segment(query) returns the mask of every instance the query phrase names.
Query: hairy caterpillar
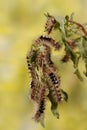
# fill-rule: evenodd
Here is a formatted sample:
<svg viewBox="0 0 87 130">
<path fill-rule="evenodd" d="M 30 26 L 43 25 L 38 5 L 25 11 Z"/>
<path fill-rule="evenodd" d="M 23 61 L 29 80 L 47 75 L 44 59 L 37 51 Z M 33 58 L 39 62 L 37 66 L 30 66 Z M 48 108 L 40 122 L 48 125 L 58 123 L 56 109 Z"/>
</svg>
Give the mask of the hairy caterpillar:
<svg viewBox="0 0 87 130">
<path fill-rule="evenodd" d="M 52 38 L 47 35 L 43 36 L 45 35 L 41 35 L 36 41 L 35 39 L 35 44 L 40 44 L 40 45 L 44 44 L 42 45 L 47 45 L 51 47 L 53 47 L 57 50 L 59 50 L 61 46 L 59 46 L 61 45 Z"/>
<path fill-rule="evenodd" d="M 46 88 L 45 84 L 42 84 L 42 87 L 39 94 L 39 101 L 37 110 L 33 118 L 36 122 L 40 122 L 44 127 L 44 116 L 45 104 L 46 92 Z"/>
<path fill-rule="evenodd" d="M 49 34 L 50 34 L 52 30 L 56 23 L 56 18 L 55 20 L 54 16 L 52 16 L 47 13 L 47 14 L 44 15 L 47 17 L 47 20 L 45 24 L 45 31 Z"/>
<path fill-rule="evenodd" d="M 60 77 L 59 76 L 55 74 L 55 72 L 48 68 L 45 70 L 45 74 L 44 72 L 46 79 L 47 77 L 47 81 L 49 88 L 49 89 L 51 92 L 55 102 L 57 103 L 61 101 L 62 99 L 62 95 L 60 85 Z"/>
<path fill-rule="evenodd" d="M 34 78 L 32 82 L 31 80 L 31 99 L 36 102 L 38 103 L 39 101 L 39 93 L 40 91 L 38 87 L 40 85 L 38 83 Z"/>
</svg>

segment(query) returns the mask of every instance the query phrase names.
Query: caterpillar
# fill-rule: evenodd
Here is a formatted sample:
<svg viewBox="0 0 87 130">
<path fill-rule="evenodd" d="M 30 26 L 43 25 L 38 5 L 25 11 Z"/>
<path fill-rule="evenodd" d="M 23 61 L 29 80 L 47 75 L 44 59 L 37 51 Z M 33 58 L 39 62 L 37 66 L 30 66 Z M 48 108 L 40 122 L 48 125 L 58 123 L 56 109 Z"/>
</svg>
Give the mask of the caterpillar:
<svg viewBox="0 0 87 130">
<path fill-rule="evenodd" d="M 52 38 L 47 35 L 43 36 L 45 35 L 41 35 L 39 38 L 38 37 L 36 41 L 35 39 L 35 44 L 43 45 L 41 44 L 46 45 L 47 45 L 51 47 L 51 46 L 55 48 L 57 50 L 59 50 L 61 46 L 59 46 L 61 45 Z"/>
<path fill-rule="evenodd" d="M 55 98 L 56 102 L 57 102 L 61 101 L 62 97 L 60 86 L 60 77 L 58 77 L 52 72 L 50 72 L 49 75 L 49 77 L 53 85 L 49 88 L 52 90 L 53 95 Z"/>
<path fill-rule="evenodd" d="M 45 84 L 42 84 L 42 86 L 41 90 L 39 94 L 39 101 L 37 110 L 33 118 L 36 122 L 40 122 L 43 126 L 44 124 L 44 118 L 45 104 L 46 92 L 46 88 Z"/>
<path fill-rule="evenodd" d="M 49 52 L 47 56 L 46 55 L 46 60 L 49 66 L 53 66 L 53 61 L 51 59 L 51 54 Z"/>
<path fill-rule="evenodd" d="M 55 86 L 56 83 L 57 85 L 58 83 L 56 76 L 55 77 L 54 73 L 50 73 L 49 76 Z"/>
<path fill-rule="evenodd" d="M 50 90 L 52 90 L 52 92 L 51 93 L 53 93 L 54 97 L 58 99 L 58 102 L 62 101 L 62 100 L 65 100 L 67 102 L 68 99 L 68 96 L 66 92 L 60 88 L 60 77 L 56 76 L 55 73 L 52 72 L 49 74 L 49 76 L 54 86 L 51 87 Z M 58 98 L 57 97 L 58 97 Z M 57 100 L 56 101 L 57 101 Z M 54 102 L 55 102 L 55 101 Z"/>
<path fill-rule="evenodd" d="M 61 97 L 62 99 L 61 94 L 61 89 L 59 88 L 60 84 L 60 77 L 59 77 L 53 73 L 56 73 L 53 71 L 57 69 L 55 68 L 53 62 L 51 61 L 50 48 L 48 45 L 43 45 L 43 44 L 41 45 L 45 47 L 44 48 L 41 54 L 41 52 L 38 53 L 37 60 L 35 61 L 39 61 L 40 67 L 43 67 L 43 74 L 45 71 L 46 73 L 45 72 L 46 75 L 44 75 L 45 78 L 46 76 L 47 75 L 49 78 L 50 76 L 51 87 L 50 88 L 52 91 L 53 95 L 55 98 L 56 102 L 61 101 Z M 43 66 L 42 64 L 43 61 Z"/>
<path fill-rule="evenodd" d="M 38 103 L 39 101 L 39 88 L 37 86 L 33 86 L 33 87 L 31 91 L 31 99 L 36 102 Z"/>
<path fill-rule="evenodd" d="M 55 16 L 52 16 L 47 13 L 47 14 L 44 15 L 47 17 L 47 20 L 45 24 L 45 31 L 49 34 L 50 34 L 57 21 L 56 20 L 54 17 Z"/>
<path fill-rule="evenodd" d="M 57 74 L 56 76 L 56 72 L 52 69 L 54 68 L 49 67 L 51 68 L 47 67 L 47 69 L 45 66 L 44 71 L 44 77 L 46 77 L 47 81 L 46 79 L 48 86 L 48 88 L 51 92 L 55 102 L 57 103 L 61 101 L 62 99 L 62 97 L 60 85 L 60 78 Z"/>
<path fill-rule="evenodd" d="M 43 56 L 41 52 L 39 52 L 39 56 L 38 54 L 36 61 L 37 62 L 37 66 L 42 67 L 43 65 Z"/>
<path fill-rule="evenodd" d="M 47 45 L 42 45 L 43 49 L 44 47 L 43 52 L 39 52 L 37 58 L 36 62 L 37 60 L 37 64 L 39 64 L 41 68 L 41 65 L 43 69 L 43 65 L 45 67 L 50 67 L 54 69 L 55 71 L 56 69 L 54 65 L 52 60 L 51 59 L 51 50 L 49 46 Z"/>
</svg>

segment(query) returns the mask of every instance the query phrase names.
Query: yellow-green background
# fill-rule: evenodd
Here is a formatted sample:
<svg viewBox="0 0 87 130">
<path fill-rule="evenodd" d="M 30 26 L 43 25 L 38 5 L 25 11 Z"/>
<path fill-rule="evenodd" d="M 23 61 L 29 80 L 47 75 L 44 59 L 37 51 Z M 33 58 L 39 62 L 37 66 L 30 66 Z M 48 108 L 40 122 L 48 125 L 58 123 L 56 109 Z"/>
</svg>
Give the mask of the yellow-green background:
<svg viewBox="0 0 87 130">
<path fill-rule="evenodd" d="M 26 54 L 32 43 L 35 38 L 42 34 L 43 34 L 44 29 L 44 25 L 46 18 L 44 17 L 44 13 L 48 12 L 52 14 L 56 17 L 60 15 L 64 15 L 68 14 L 70 15 L 73 11 L 75 14 L 75 19 L 80 22 L 87 22 L 87 0 L 0 0 L 0 130 L 43 130 L 43 129 L 40 125 L 40 124 L 35 123 L 32 119 L 32 117 L 34 113 L 34 108 L 33 104 L 29 98 L 29 91 L 30 93 L 29 84 L 30 80 L 29 77 L 26 62 Z M 50 110 L 50 104 L 51 103 L 47 102 L 45 118 L 45 122 L 46 128 L 44 128 L 44 130 L 87 130 L 87 80 L 85 77 L 84 82 L 81 83 L 73 73 L 74 70 L 72 66 L 72 63 L 68 63 L 65 65 L 61 65 L 63 64 L 59 63 L 59 58 L 57 53 L 56 52 L 57 56 L 55 54 L 53 57 L 55 64 L 60 67 L 59 69 L 62 81 L 61 83 L 61 87 L 65 90 L 66 90 L 69 96 L 69 100 L 68 103 L 61 103 L 59 106 L 60 119 L 58 120 L 53 116 Z M 83 65 L 81 63 L 80 70 L 84 69 Z"/>
</svg>

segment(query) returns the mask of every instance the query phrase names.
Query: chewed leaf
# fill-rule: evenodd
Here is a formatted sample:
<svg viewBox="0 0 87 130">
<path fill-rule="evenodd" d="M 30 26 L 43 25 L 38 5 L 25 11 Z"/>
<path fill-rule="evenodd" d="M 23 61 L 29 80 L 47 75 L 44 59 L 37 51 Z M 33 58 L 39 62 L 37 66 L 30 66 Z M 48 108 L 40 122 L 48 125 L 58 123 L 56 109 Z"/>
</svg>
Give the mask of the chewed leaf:
<svg viewBox="0 0 87 130">
<path fill-rule="evenodd" d="M 70 16 L 70 20 L 73 20 L 75 14 L 73 12 Z"/>
<path fill-rule="evenodd" d="M 86 77 L 87 75 L 87 38 L 84 36 L 80 38 L 79 41 L 78 45 L 79 49 L 80 52 L 83 60 L 85 64 L 85 72 L 84 73 Z"/>
<path fill-rule="evenodd" d="M 76 54 L 72 49 L 67 43 L 68 42 L 64 41 L 65 46 L 65 50 L 67 53 L 68 54 L 69 54 L 72 61 L 73 61 L 74 67 L 75 69 L 78 65 L 78 58 Z"/>
<path fill-rule="evenodd" d="M 81 80 L 79 81 L 83 81 L 83 79 L 78 69 L 76 69 L 74 73 L 75 74 L 76 74 L 79 79 Z"/>
<path fill-rule="evenodd" d="M 63 98 L 67 103 L 68 100 L 68 94 L 63 90 L 61 90 L 64 97 Z"/>
<path fill-rule="evenodd" d="M 66 20 L 69 20 L 69 16 L 67 14 L 65 17 Z"/>
<path fill-rule="evenodd" d="M 57 21 L 54 27 L 54 30 L 59 29 L 60 31 L 60 23 L 58 22 Z"/>
<path fill-rule="evenodd" d="M 54 116 L 57 116 L 55 117 L 59 119 L 59 114 L 57 110 L 58 106 L 58 103 L 55 102 L 52 96 L 51 91 L 48 96 L 51 102 L 51 110 Z"/>
<path fill-rule="evenodd" d="M 85 66 L 86 72 L 84 72 L 85 76 L 87 76 L 87 38 L 85 37 L 83 37 L 83 41 L 82 46 L 83 44 L 83 51 L 84 49 L 83 54 L 83 59 L 85 63 Z"/>
<path fill-rule="evenodd" d="M 85 64 L 86 72 L 83 72 L 86 77 L 87 77 L 87 61 Z"/>
<path fill-rule="evenodd" d="M 58 104 L 51 104 L 51 110 L 54 116 L 56 116 L 56 118 L 59 118 L 59 114 L 57 110 Z"/>
<path fill-rule="evenodd" d="M 58 21 L 60 24 L 60 28 L 61 32 L 65 37 L 65 26 L 64 28 L 65 22 L 65 18 L 61 16 L 58 17 Z"/>
</svg>

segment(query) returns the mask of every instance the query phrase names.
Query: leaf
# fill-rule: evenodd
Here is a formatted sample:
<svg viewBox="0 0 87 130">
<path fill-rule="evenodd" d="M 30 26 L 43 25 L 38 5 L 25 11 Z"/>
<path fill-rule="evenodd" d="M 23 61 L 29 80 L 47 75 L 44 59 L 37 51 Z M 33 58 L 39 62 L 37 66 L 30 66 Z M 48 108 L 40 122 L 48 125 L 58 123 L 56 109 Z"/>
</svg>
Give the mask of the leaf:
<svg viewBox="0 0 87 130">
<path fill-rule="evenodd" d="M 81 80 L 79 81 L 83 81 L 83 79 L 78 69 L 76 69 L 74 73 L 75 74 L 76 74 L 79 79 Z"/>
<path fill-rule="evenodd" d="M 71 19 L 72 21 L 75 14 L 73 13 L 71 13 L 70 17 L 70 21 Z"/>
<path fill-rule="evenodd" d="M 72 48 L 68 45 L 65 39 L 63 39 L 65 46 L 65 50 L 66 52 L 70 57 L 74 65 L 75 70 L 76 69 L 74 73 L 75 73 L 80 80 L 81 81 L 83 81 L 83 79 L 79 71 L 78 66 L 79 61 L 80 57 L 81 57 L 80 52 L 74 52 Z"/>
<path fill-rule="evenodd" d="M 86 72 L 83 72 L 86 77 L 87 77 L 87 62 L 86 60 L 85 66 Z"/>
<path fill-rule="evenodd" d="M 51 110 L 54 116 L 57 116 L 55 117 L 59 119 L 59 114 L 57 110 L 58 106 L 58 103 L 55 102 L 52 96 L 52 95 L 51 91 L 50 91 L 48 96 L 51 102 Z"/>
<path fill-rule="evenodd" d="M 59 29 L 60 31 L 60 23 L 57 21 L 54 27 L 54 30 Z"/>
<path fill-rule="evenodd" d="M 84 72 L 85 76 L 87 76 L 87 38 L 85 37 L 83 37 L 83 44 L 82 42 L 83 48 L 83 59 L 85 63 L 85 66 L 86 72 Z"/>
<path fill-rule="evenodd" d="M 86 71 L 82 73 L 86 74 L 84 75 L 87 76 L 87 39 L 84 35 L 83 37 L 81 37 L 78 45 L 82 58 L 85 64 L 85 69 Z"/>
<path fill-rule="evenodd" d="M 43 128 L 45 128 L 44 121 L 44 119 L 42 119 L 41 121 L 40 119 L 40 123 Z"/>
<path fill-rule="evenodd" d="M 57 119 L 59 119 L 59 113 L 57 111 L 58 104 L 56 103 L 51 104 L 51 110 L 54 116 L 56 116 Z M 51 102 L 52 103 L 52 102 Z"/>
<path fill-rule="evenodd" d="M 77 68 L 78 66 L 79 57 L 77 57 L 77 55 L 73 50 L 67 43 L 65 40 L 63 40 L 65 45 L 65 50 L 66 52 L 70 57 L 74 65 L 74 68 Z"/>
<path fill-rule="evenodd" d="M 61 88 L 62 93 L 64 97 L 63 97 L 66 102 L 68 101 L 68 94 L 62 89 Z"/>
<path fill-rule="evenodd" d="M 68 22 L 69 19 L 69 16 L 67 15 L 66 14 L 65 18 Z"/>
<path fill-rule="evenodd" d="M 64 28 L 65 22 L 65 18 L 61 16 L 59 18 L 58 16 L 58 21 L 60 24 L 60 30 L 65 37 L 65 26 Z"/>
</svg>

